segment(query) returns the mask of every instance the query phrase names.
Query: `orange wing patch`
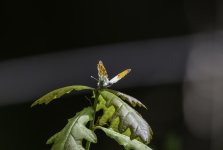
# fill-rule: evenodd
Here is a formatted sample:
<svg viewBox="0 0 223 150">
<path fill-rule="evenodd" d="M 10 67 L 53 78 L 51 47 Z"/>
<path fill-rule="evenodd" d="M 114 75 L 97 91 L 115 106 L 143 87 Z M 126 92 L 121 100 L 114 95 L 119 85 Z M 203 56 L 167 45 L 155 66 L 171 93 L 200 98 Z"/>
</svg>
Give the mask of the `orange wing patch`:
<svg viewBox="0 0 223 150">
<path fill-rule="evenodd" d="M 98 66 L 98 70 L 99 76 L 107 76 L 107 72 L 102 62 L 103 61 L 99 61 Z"/>
<path fill-rule="evenodd" d="M 127 69 L 117 75 L 118 78 L 120 79 L 127 75 L 131 70 L 132 69 Z"/>
</svg>

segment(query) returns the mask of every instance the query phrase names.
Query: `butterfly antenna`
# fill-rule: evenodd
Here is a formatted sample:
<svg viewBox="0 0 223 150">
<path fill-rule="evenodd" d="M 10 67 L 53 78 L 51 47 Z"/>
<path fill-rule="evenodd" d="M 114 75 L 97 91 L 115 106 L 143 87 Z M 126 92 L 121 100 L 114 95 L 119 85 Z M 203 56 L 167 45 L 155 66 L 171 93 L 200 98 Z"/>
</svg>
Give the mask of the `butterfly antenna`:
<svg viewBox="0 0 223 150">
<path fill-rule="evenodd" d="M 92 78 L 97 81 L 99 80 L 94 77 L 92 75 L 91 78 Z"/>
</svg>

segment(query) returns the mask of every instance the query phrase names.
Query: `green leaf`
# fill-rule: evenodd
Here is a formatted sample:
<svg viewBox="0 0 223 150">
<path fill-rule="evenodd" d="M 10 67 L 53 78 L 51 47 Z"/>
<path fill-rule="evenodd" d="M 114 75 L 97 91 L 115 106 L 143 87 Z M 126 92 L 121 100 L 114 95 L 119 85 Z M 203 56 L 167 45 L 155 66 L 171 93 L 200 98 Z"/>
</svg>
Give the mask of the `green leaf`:
<svg viewBox="0 0 223 150">
<path fill-rule="evenodd" d="M 122 99 L 123 100 L 128 101 L 134 108 L 136 105 L 140 107 L 144 107 L 146 109 L 148 108 L 138 100 L 135 98 L 131 96 L 121 92 L 109 89 L 105 89 L 105 90 L 110 92 L 116 95 Z"/>
<path fill-rule="evenodd" d="M 103 111 L 103 115 L 98 119 L 96 124 L 102 126 L 106 125 L 108 121 L 109 122 L 110 120 L 110 126 L 108 126 L 116 131 L 118 131 L 118 127 L 120 120 L 118 117 L 114 119 L 113 118 L 111 122 L 111 119 L 112 117 L 115 112 L 115 108 L 114 106 L 106 107 L 106 101 L 102 98 L 101 94 L 98 99 L 98 103 L 96 109 L 96 111 L 98 111 L 102 109 Z M 125 132 L 121 133 L 127 136 L 130 136 L 131 134 L 131 130 L 130 132 L 129 127 Z"/>
<path fill-rule="evenodd" d="M 99 121 L 99 125 L 102 118 L 105 119 L 101 122 L 105 123 L 104 122 L 109 120 L 112 126 L 111 127 L 116 131 L 116 127 L 120 133 L 124 133 L 125 131 L 129 131 L 126 129 L 130 128 L 131 134 L 127 133 L 126 135 L 130 135 L 130 139 L 134 139 L 138 137 L 145 143 L 148 144 L 150 141 L 152 137 L 152 131 L 150 127 L 146 121 L 142 118 L 140 114 L 114 94 L 108 91 L 104 90 L 100 91 L 99 92 L 102 98 L 102 100 L 99 99 L 99 104 L 97 111 L 98 111 L 100 107 L 102 110 L 103 108 L 104 112 L 100 120 Z M 115 110 L 112 110 L 112 115 L 108 112 L 111 106 L 115 108 Z M 105 103 L 104 101 L 106 107 L 103 107 L 103 103 L 101 102 L 100 101 L 103 101 L 104 98 Z"/>
<path fill-rule="evenodd" d="M 98 126 L 97 128 L 96 126 L 96 129 L 100 129 L 104 131 L 106 134 L 108 136 L 116 141 L 121 145 L 123 145 L 126 150 L 152 150 L 151 148 L 150 148 L 146 145 L 134 139 L 135 140 L 131 140 L 129 137 L 114 131 L 112 128 L 106 128 Z"/>
<path fill-rule="evenodd" d="M 97 123 L 98 123 L 98 125 L 102 126 L 106 124 L 113 115 L 115 111 L 115 107 L 114 106 L 110 106 L 108 109 L 106 106 L 106 102 L 102 97 L 100 94 L 98 98 L 98 103 L 96 107 L 96 111 L 98 111 L 102 109 L 103 110 L 103 114 L 100 118 Z"/>
<path fill-rule="evenodd" d="M 97 138 L 93 131 L 87 129 L 85 125 L 88 123 L 86 122 L 93 120 L 93 115 L 94 111 L 92 107 L 89 107 L 82 110 L 82 111 L 76 114 L 74 118 L 69 119 L 67 124 L 61 131 L 57 133 L 53 136 L 47 141 L 47 144 L 51 144 L 54 143 L 51 149 L 52 150 L 84 150 L 84 148 L 82 146 L 82 140 L 85 139 L 93 143 L 97 143 Z"/>
<path fill-rule="evenodd" d="M 74 90 L 78 91 L 83 90 L 93 90 L 95 89 L 87 86 L 77 85 L 72 85 L 74 86 L 69 86 L 57 89 L 43 96 L 34 102 L 31 106 L 32 107 L 38 104 L 47 104 L 51 102 L 52 100 L 57 99 L 64 95 L 69 93 Z"/>
</svg>

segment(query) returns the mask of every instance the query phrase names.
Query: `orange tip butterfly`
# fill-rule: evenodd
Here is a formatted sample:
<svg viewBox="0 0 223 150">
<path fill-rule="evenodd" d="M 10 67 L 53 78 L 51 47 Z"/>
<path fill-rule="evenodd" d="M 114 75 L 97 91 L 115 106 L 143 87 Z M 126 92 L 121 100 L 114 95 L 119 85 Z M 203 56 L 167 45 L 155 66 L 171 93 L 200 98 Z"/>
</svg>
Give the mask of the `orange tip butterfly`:
<svg viewBox="0 0 223 150">
<path fill-rule="evenodd" d="M 98 86 L 99 88 L 104 87 L 109 87 L 113 84 L 117 82 L 128 74 L 131 70 L 132 69 L 127 69 L 123 71 L 114 77 L 110 80 L 109 81 L 108 75 L 106 69 L 103 64 L 101 60 L 100 60 L 97 66 L 98 72 Z"/>
</svg>

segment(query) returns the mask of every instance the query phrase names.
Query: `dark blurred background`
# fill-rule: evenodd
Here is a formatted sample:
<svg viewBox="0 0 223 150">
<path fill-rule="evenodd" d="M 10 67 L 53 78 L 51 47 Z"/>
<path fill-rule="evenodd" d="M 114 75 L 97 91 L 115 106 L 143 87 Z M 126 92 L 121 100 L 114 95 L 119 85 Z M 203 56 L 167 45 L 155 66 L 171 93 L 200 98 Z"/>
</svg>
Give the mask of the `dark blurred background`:
<svg viewBox="0 0 223 150">
<path fill-rule="evenodd" d="M 1 1 L 1 9 L 0 80 L 0 149 L 5 150 L 22 149 L 45 150 L 50 149 L 50 145 L 45 145 L 46 140 L 52 135 L 60 130 L 75 113 L 84 107 L 90 105 L 89 101 L 84 97 L 85 92 L 75 93 L 63 97 L 47 106 L 37 106 L 31 109 L 30 106 L 32 102 L 47 92 L 60 87 L 76 84 L 82 84 L 96 87 L 96 82 L 89 77 L 92 75 L 97 77 L 96 65 L 99 59 L 103 61 L 111 78 L 124 69 L 131 68 L 131 73 L 111 88 L 122 91 L 139 99 L 147 106 L 148 110 L 137 109 L 152 127 L 154 134 L 153 139 L 149 146 L 155 150 L 223 150 L 223 104 L 222 100 L 223 80 L 223 47 L 222 28 L 223 2 L 219 0 L 171 0 L 167 1 L 161 0 L 118 1 L 114 0 L 102 1 L 75 0 L 71 1 Z M 99 141 L 98 145 L 92 145 L 92 149 L 124 149 L 97 130 Z"/>
</svg>

